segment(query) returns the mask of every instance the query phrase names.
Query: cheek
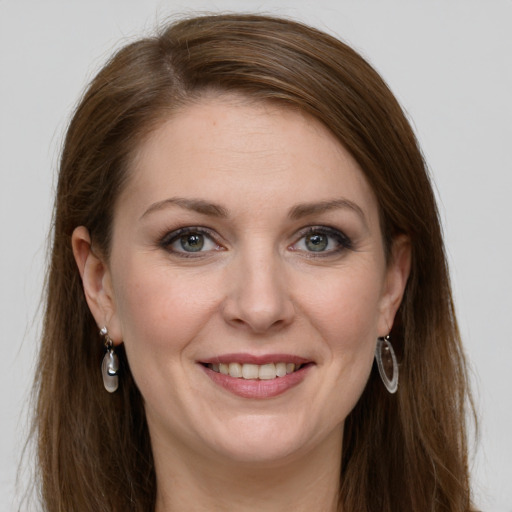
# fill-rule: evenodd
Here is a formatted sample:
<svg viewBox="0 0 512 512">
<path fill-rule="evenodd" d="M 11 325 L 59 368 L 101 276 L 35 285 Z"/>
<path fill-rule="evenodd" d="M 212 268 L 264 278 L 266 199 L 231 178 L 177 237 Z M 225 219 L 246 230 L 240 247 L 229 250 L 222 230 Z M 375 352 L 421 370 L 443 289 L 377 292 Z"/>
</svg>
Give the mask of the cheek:
<svg viewBox="0 0 512 512">
<path fill-rule="evenodd" d="M 195 279 L 184 279 L 179 273 L 173 272 L 167 267 L 150 266 L 132 266 L 120 268 L 119 276 L 123 276 L 115 295 L 119 297 L 118 314 L 123 336 L 124 345 L 132 374 L 148 406 L 158 411 L 158 404 L 164 394 L 175 398 L 167 406 L 179 416 L 180 396 L 171 391 L 180 388 L 186 380 L 186 364 L 193 349 L 194 341 L 211 317 L 215 297 L 207 281 L 200 279 L 200 287 Z"/>
<path fill-rule="evenodd" d="M 344 403 L 343 407 L 347 412 L 352 409 L 362 393 L 369 377 L 373 363 L 380 316 L 380 288 L 376 286 L 379 282 L 374 275 L 374 279 L 349 281 L 337 297 L 336 306 L 331 308 L 330 313 L 331 320 L 327 324 L 331 362 L 337 369 L 337 380 L 333 387 L 344 393 L 348 390 L 353 390 L 340 399 Z"/>
<path fill-rule="evenodd" d="M 364 268 L 358 271 L 343 271 L 338 278 L 332 276 L 317 285 L 314 293 L 304 291 L 305 309 L 310 312 L 309 317 L 328 344 L 332 351 L 346 354 L 348 350 L 356 350 L 367 342 L 373 343 L 377 337 L 378 325 L 380 319 L 381 275 L 370 269 L 366 272 Z"/>
<path fill-rule="evenodd" d="M 325 280 L 321 288 L 322 292 L 310 296 L 307 307 L 310 313 L 309 317 L 323 340 L 323 369 L 326 376 L 323 391 L 333 405 L 333 410 L 338 410 L 341 419 L 345 418 L 360 397 L 367 382 L 372 368 L 380 314 L 380 304 L 382 275 L 371 268 L 357 270 L 353 268 L 336 279 Z"/>
<path fill-rule="evenodd" d="M 218 298 L 215 292 L 215 284 L 199 276 L 195 279 L 186 278 L 164 266 L 147 268 L 147 266 L 132 264 L 119 269 L 122 278 L 116 291 L 118 314 L 123 333 L 123 339 L 129 352 L 138 352 L 150 347 L 153 352 L 168 351 L 170 346 L 175 350 L 183 349 L 208 320 Z"/>
</svg>

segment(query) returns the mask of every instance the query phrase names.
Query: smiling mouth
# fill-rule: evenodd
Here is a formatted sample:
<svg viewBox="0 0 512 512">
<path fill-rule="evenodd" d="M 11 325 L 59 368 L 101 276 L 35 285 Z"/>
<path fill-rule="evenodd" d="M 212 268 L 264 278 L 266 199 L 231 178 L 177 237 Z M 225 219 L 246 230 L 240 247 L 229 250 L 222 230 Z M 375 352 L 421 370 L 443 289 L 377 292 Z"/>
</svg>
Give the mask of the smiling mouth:
<svg viewBox="0 0 512 512">
<path fill-rule="evenodd" d="M 220 355 L 214 358 L 198 361 L 209 378 L 218 386 L 239 397 L 250 399 L 269 399 L 280 395 L 298 386 L 305 380 L 316 363 L 310 360 L 290 354 L 260 354 L 234 353 Z"/>
<path fill-rule="evenodd" d="M 229 363 L 211 363 L 204 365 L 214 372 L 222 374 L 234 378 L 238 378 L 248 380 L 271 380 L 284 377 L 293 373 L 301 369 L 305 365 L 299 364 L 282 362 L 263 364 L 262 365 L 233 362 Z"/>
</svg>

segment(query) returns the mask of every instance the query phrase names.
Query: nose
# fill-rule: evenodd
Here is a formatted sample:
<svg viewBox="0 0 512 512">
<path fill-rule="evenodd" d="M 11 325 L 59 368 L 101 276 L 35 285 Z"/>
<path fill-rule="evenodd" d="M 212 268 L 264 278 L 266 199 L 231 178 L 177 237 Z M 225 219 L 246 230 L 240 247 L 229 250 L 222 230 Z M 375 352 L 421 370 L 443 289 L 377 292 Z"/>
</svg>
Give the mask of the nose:
<svg viewBox="0 0 512 512">
<path fill-rule="evenodd" d="M 225 320 L 232 325 L 245 328 L 254 333 L 260 334 L 277 331 L 289 325 L 293 320 L 295 313 L 295 309 L 291 296 L 290 283 L 286 276 L 286 270 L 277 255 L 266 254 L 240 256 L 229 270 L 229 290 L 224 302 L 223 312 Z"/>
</svg>

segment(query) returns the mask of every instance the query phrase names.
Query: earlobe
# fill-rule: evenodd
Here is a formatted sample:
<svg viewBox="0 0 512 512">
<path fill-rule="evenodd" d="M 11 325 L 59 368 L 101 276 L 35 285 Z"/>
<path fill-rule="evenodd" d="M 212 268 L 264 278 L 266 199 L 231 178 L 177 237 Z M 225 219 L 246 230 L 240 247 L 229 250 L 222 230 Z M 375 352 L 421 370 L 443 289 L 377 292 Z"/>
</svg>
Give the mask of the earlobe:
<svg viewBox="0 0 512 512">
<path fill-rule="evenodd" d="M 90 235 L 87 229 L 83 226 L 79 226 L 74 231 L 72 235 L 72 248 L 75 259 L 82 281 L 85 295 L 89 308 L 99 327 L 107 325 L 112 333 L 111 337 L 115 341 L 113 337 L 119 338 L 120 334 L 115 335 L 111 326 L 115 319 L 115 303 L 111 280 L 110 272 L 107 265 L 101 256 L 95 253 L 93 249 Z"/>
<path fill-rule="evenodd" d="M 405 235 L 400 235 L 394 238 L 387 270 L 384 291 L 381 303 L 381 321 L 379 327 L 379 336 L 383 336 L 388 335 L 394 322 L 395 315 L 402 301 L 410 271 L 411 265 L 411 245 L 409 237 Z"/>
</svg>

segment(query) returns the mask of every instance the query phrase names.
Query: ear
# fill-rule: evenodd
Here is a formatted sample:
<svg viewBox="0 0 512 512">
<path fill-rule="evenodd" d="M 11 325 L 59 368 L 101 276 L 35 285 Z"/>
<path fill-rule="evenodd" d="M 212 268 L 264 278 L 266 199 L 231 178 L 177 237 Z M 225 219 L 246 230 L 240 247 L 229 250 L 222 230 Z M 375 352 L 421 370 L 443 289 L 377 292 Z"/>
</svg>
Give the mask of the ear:
<svg viewBox="0 0 512 512">
<path fill-rule="evenodd" d="M 79 226 L 73 232 L 71 241 L 74 257 L 82 280 L 85 296 L 90 310 L 99 328 L 106 326 L 109 332 L 109 335 L 115 344 L 119 344 L 122 340 L 121 330 L 117 320 L 114 294 L 112 284 L 111 275 L 108 266 L 102 257 L 93 251 L 90 234 L 85 226 Z"/>
<path fill-rule="evenodd" d="M 387 267 L 383 291 L 380 304 L 380 316 L 378 328 L 378 333 L 379 337 L 388 335 L 393 325 L 396 313 L 401 303 L 409 275 L 411 264 L 411 246 L 409 237 L 405 235 L 400 235 L 395 237 L 392 243 L 391 252 Z"/>
</svg>

